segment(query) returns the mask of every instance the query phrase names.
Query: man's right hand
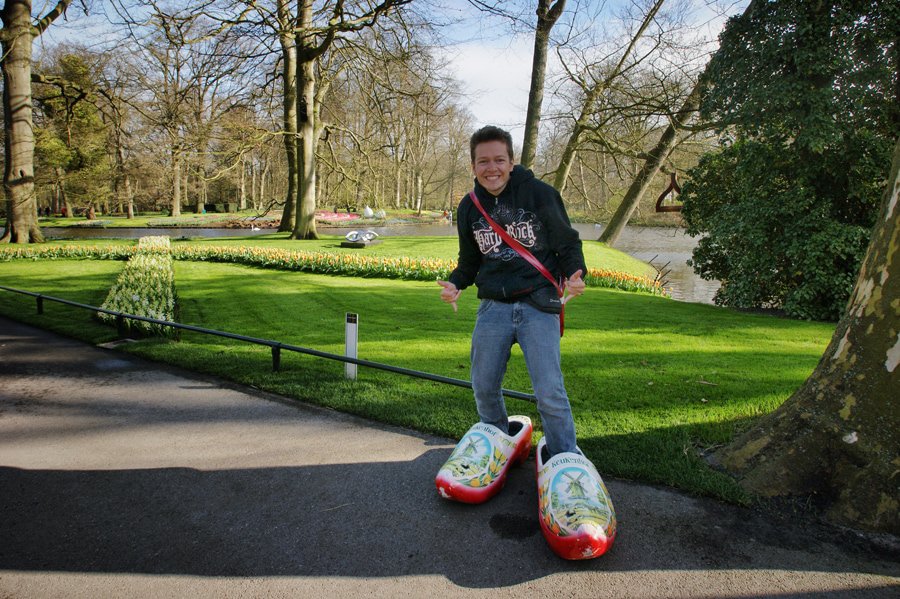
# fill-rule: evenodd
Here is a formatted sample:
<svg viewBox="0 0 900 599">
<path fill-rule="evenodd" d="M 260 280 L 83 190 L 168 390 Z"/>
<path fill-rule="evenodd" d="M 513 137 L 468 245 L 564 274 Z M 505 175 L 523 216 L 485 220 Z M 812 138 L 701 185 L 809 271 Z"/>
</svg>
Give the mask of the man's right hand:
<svg viewBox="0 0 900 599">
<path fill-rule="evenodd" d="M 458 311 L 457 302 L 461 292 L 452 282 L 438 280 L 437 282 L 442 288 L 440 297 L 443 301 L 452 305 L 454 312 Z"/>
</svg>

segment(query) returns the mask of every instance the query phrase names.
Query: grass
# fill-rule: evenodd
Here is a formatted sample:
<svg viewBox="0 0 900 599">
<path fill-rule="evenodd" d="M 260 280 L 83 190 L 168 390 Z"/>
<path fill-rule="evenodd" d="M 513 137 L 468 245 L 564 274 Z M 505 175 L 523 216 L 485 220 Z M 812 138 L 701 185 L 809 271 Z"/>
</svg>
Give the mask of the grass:
<svg viewBox="0 0 900 599">
<path fill-rule="evenodd" d="M 567 307 L 567 331 L 562 343 L 564 372 L 582 448 L 603 474 L 663 484 L 740 503 L 749 499 L 730 478 L 707 467 L 699 452 L 724 443 L 758 416 L 772 411 L 802 383 L 816 365 L 834 325 L 789 320 L 611 290 L 591 289 Z M 355 311 L 360 317 L 359 358 L 468 380 L 470 338 L 477 302 L 473 289 L 464 292 L 456 314 L 440 301 L 435 283 L 316 275 L 214 263 L 175 262 L 181 322 L 343 354 L 344 314 Z M 298 399 L 378 420 L 454 438 L 460 437 L 476 418 L 471 391 L 360 367 L 358 381 L 344 380 L 342 363 L 289 353 L 282 354 L 282 372 L 272 373 L 269 349 L 186 332 L 179 342 L 146 339 L 129 346 L 127 350 L 149 358 L 224 377 Z M 20 260 L 0 263 L 1 284 L 98 305 L 122 268 L 122 262 Z M 0 291 L 0 313 L 97 343 L 115 338 L 115 330 L 96 324 L 87 312 L 45 302 L 45 315 L 34 316 L 34 300 Z M 519 350 L 515 347 L 504 386 L 530 392 L 530 382 Z M 530 415 L 541 429 L 535 407 L 529 402 L 508 399 L 509 412 Z M 421 251 L 432 251 L 446 240 L 421 241 Z M 386 243 L 366 249 L 392 251 Z"/>
</svg>

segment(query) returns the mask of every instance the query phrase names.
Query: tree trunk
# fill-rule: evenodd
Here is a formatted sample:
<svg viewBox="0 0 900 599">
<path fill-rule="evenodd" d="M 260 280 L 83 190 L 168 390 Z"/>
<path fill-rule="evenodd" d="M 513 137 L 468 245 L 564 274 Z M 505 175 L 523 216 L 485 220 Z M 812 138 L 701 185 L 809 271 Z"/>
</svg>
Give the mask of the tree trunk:
<svg viewBox="0 0 900 599">
<path fill-rule="evenodd" d="M 416 168 L 413 174 L 414 179 L 413 183 L 415 196 L 415 207 L 418 216 L 421 216 L 424 205 L 424 186 L 423 177 L 420 169 Z"/>
<path fill-rule="evenodd" d="M 263 168 L 260 176 L 258 193 L 257 197 L 258 203 L 256 206 L 256 210 L 260 212 L 264 209 L 268 209 L 270 205 L 266 200 L 266 186 L 270 178 L 270 163 L 268 158 L 266 158 L 263 164 Z"/>
<path fill-rule="evenodd" d="M 65 185 L 65 170 L 61 167 L 55 167 L 56 180 L 56 184 L 57 195 L 64 210 L 64 217 L 71 218 L 75 216 L 73 205 L 69 202 L 69 197 L 66 192 Z"/>
<path fill-rule="evenodd" d="M 198 185 L 197 196 L 195 207 L 195 213 L 202 214 L 205 209 L 205 205 L 208 201 L 208 183 L 205 170 L 206 170 L 205 165 L 201 165 L 198 173 L 197 182 Z M 203 157 L 200 159 L 206 161 Z"/>
<path fill-rule="evenodd" d="M 684 103 L 663 132 L 655 147 L 649 152 L 648 156 L 629 187 L 621 203 L 600 236 L 599 241 L 606 243 L 611 246 L 615 244 L 642 199 L 654 176 L 658 173 L 661 166 L 676 145 L 678 131 L 699 107 L 702 84 L 698 82 L 694 87 Z"/>
<path fill-rule="evenodd" d="M 0 12 L 4 28 L 0 32 L 0 46 L 3 52 L 0 60 L 3 76 L 4 144 L 5 151 L 4 186 L 7 220 L 1 242 L 21 243 L 40 242 L 44 239 L 38 223 L 37 204 L 34 187 L 32 108 L 31 81 L 32 45 L 35 34 L 31 19 L 31 0 L 20 0 L 15 2 L 7 1 Z"/>
<path fill-rule="evenodd" d="M 117 134 L 116 140 L 115 163 L 115 178 L 114 182 L 116 198 L 120 206 L 120 211 L 124 207 L 127 214 L 127 219 L 134 219 L 133 200 L 133 196 L 131 191 L 130 178 L 125 168 L 124 150 Z"/>
<path fill-rule="evenodd" d="M 178 147 L 172 147 L 172 166 L 173 188 L 173 195 L 171 203 L 171 216 L 176 217 L 181 216 L 181 211 L 182 193 L 181 189 L 182 181 L 182 161 L 181 152 Z"/>
<path fill-rule="evenodd" d="M 255 207 L 258 205 L 256 191 L 256 187 L 258 175 L 258 167 L 255 161 L 251 160 L 250 163 L 250 168 L 251 178 L 249 200 L 251 205 Z M 245 203 L 244 210 L 246 207 L 246 197 L 245 199 Z"/>
<path fill-rule="evenodd" d="M 134 198 L 131 187 L 130 178 L 129 174 L 126 172 L 124 175 L 124 191 L 127 202 L 127 219 L 134 219 Z"/>
<path fill-rule="evenodd" d="M 900 535 L 900 496 L 897 491 L 900 441 L 900 404 L 897 393 L 900 386 L 900 278 L 897 262 L 900 241 L 900 143 L 898 139 L 879 216 L 848 307 L 815 371 L 798 391 L 779 408 L 729 445 L 715 454 L 713 458 L 738 477 L 743 487 L 764 497 L 791 496 L 812 497 L 834 523 Z"/>
<path fill-rule="evenodd" d="M 566 0 L 557 0 L 553 7 L 549 7 L 549 0 L 539 0 L 537 11 L 538 20 L 535 33 L 532 70 L 523 144 L 520 164 L 526 168 L 531 168 L 535 157 L 541 117 L 550 31 L 558 19 L 564 8 Z"/>
<path fill-rule="evenodd" d="M 184 158 L 184 154 L 182 154 L 182 167 L 181 169 L 183 174 L 182 193 L 182 198 L 181 203 L 187 205 L 191 204 L 190 195 L 190 174 L 188 161 Z"/>
<path fill-rule="evenodd" d="M 278 231 L 283 232 L 292 232 L 297 198 L 297 182 L 298 178 L 297 165 L 297 92 L 296 86 L 297 66 L 297 53 L 294 35 L 287 27 L 290 20 L 287 4 L 287 0 L 278 0 L 278 14 L 280 27 L 279 38 L 281 44 L 283 67 L 282 71 L 284 100 L 283 98 L 283 124 L 284 132 L 283 136 L 287 167 L 287 188 L 285 196 L 285 203 Z"/>
<path fill-rule="evenodd" d="M 299 190 L 294 229 L 291 235 L 292 239 L 318 239 L 315 222 L 316 194 L 316 155 L 317 135 L 315 103 L 315 59 L 308 59 L 301 57 L 298 52 L 297 86 L 298 90 L 297 129 L 299 136 L 298 178 Z"/>
<path fill-rule="evenodd" d="M 246 210 L 246 162 L 244 156 L 241 156 L 240 161 L 239 195 L 238 200 L 239 210 Z"/>
<path fill-rule="evenodd" d="M 394 174 L 394 184 L 392 192 L 394 200 L 394 205 L 395 209 L 400 209 L 402 204 L 402 188 L 401 165 L 399 158 L 394 160 L 393 168 Z"/>
</svg>

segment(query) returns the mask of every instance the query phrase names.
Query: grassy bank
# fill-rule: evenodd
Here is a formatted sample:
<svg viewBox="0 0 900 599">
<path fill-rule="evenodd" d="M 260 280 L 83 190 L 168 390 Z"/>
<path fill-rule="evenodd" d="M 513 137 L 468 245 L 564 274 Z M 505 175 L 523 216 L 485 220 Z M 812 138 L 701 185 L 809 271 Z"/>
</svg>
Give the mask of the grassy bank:
<svg viewBox="0 0 900 599">
<path fill-rule="evenodd" d="M 665 484 L 734 501 L 747 499 L 729 478 L 708 469 L 698 452 L 728 441 L 736 430 L 778 406 L 812 372 L 834 326 L 739 313 L 725 309 L 603 289 L 591 289 L 567 307 L 567 332 L 562 344 L 564 370 L 578 429 L 580 445 L 604 474 Z M 467 380 L 469 341 L 477 303 L 474 290 L 464 292 L 457 315 L 438 299 L 438 285 L 426 282 L 326 276 L 225 264 L 178 261 L 175 267 L 181 322 L 269 339 L 342 354 L 345 312 L 360 314 L 360 358 Z M 151 358 L 218 375 L 306 401 L 392 423 L 458 439 L 476 418 L 471 391 L 362 368 L 357 382 L 344 380 L 343 364 L 294 354 L 282 355 L 282 372 L 272 374 L 269 349 L 195 334 L 183 334 L 180 342 L 142 340 L 126 350 Z M 121 269 L 122 262 L 61 260 L 0 262 L 2 284 L 99 305 Z M 45 303 L 45 316 L 34 316 L 34 300 L 0 292 L 0 313 L 95 342 L 113 339 L 116 331 L 94 322 L 87 312 Z M 504 386 L 528 392 L 531 386 L 519 350 L 515 348 Z M 509 412 L 526 414 L 539 421 L 532 403 L 510 399 Z M 366 249 L 391 251 L 387 243 Z"/>
</svg>

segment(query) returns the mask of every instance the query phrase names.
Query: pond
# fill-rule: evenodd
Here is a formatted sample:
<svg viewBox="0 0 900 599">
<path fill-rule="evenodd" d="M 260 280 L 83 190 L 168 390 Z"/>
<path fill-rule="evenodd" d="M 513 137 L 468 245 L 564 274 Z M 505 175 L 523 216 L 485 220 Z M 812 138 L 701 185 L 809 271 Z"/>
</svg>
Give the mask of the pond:
<svg viewBox="0 0 900 599">
<path fill-rule="evenodd" d="M 663 279 L 671 290 L 673 298 L 681 301 L 710 303 L 720 284 L 716 281 L 707 281 L 700 278 L 687 263 L 696 244 L 696 239 L 688 236 L 682 228 L 647 227 L 629 227 L 625 228 L 615 248 L 651 264 L 663 273 Z M 215 237 L 233 237 L 272 233 L 273 229 L 252 230 L 248 229 L 204 228 L 105 228 L 47 227 L 42 230 L 47 239 L 130 238 L 136 238 L 152 235 L 168 235 L 173 238 Z M 353 230 L 372 230 L 382 238 L 393 235 L 416 236 L 456 236 L 455 225 L 441 224 L 372 227 L 318 227 L 321 233 L 343 235 Z M 574 224 L 582 239 L 590 240 L 597 239 L 602 231 L 602 225 L 584 224 Z"/>
</svg>

